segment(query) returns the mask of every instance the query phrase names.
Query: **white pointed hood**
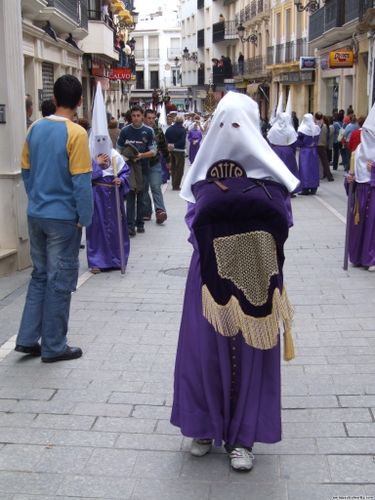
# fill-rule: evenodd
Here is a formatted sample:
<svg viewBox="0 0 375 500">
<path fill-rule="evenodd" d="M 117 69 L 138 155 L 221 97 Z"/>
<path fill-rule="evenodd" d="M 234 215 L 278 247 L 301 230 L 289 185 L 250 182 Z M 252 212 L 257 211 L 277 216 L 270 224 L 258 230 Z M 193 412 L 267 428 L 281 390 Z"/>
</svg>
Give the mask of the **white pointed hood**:
<svg viewBox="0 0 375 500">
<path fill-rule="evenodd" d="M 361 136 L 361 142 L 357 148 L 355 154 L 355 174 L 356 182 L 361 183 L 369 182 L 371 178 L 371 173 L 367 171 L 366 165 L 368 161 L 375 161 L 375 104 L 374 104 L 362 127 Z"/>
<path fill-rule="evenodd" d="M 223 159 L 227 159 L 235 161 L 242 165 L 249 177 L 258 178 L 270 177 L 274 180 L 284 185 L 291 193 L 300 182 L 292 174 L 263 138 L 259 129 L 259 111 L 258 104 L 246 95 L 229 91 L 221 100 L 215 112 L 209 131 L 198 152 L 193 165 L 189 169 L 184 181 L 180 196 L 186 200 L 194 203 L 195 199 L 190 187 L 198 181 L 205 179 L 208 170 L 213 163 Z"/>
<path fill-rule="evenodd" d="M 112 142 L 109 135 L 108 130 L 107 115 L 100 82 L 98 81 L 92 114 L 92 125 L 89 136 L 89 146 L 92 159 L 94 158 L 99 154 L 107 154 L 111 159 Z"/>
<path fill-rule="evenodd" d="M 291 90 L 288 95 L 287 105 L 286 106 L 285 113 L 289 114 L 290 118 L 291 117 L 292 111 L 291 92 Z"/>
<path fill-rule="evenodd" d="M 298 132 L 300 132 L 308 136 L 314 137 L 318 135 L 320 135 L 320 128 L 319 126 L 315 124 L 313 116 L 311 113 L 308 113 L 304 115 L 302 122 L 298 129 Z"/>
</svg>

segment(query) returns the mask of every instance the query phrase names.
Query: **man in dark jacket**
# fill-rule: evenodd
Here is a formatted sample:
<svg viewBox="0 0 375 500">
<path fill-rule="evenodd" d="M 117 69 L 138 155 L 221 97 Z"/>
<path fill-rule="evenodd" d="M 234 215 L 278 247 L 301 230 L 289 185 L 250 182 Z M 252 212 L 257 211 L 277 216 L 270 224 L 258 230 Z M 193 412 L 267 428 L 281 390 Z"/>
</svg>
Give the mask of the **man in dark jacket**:
<svg viewBox="0 0 375 500">
<path fill-rule="evenodd" d="M 184 173 L 185 153 L 186 130 L 183 126 L 183 119 L 181 116 L 177 116 L 174 125 L 171 126 L 166 130 L 165 135 L 170 153 L 171 161 L 172 190 L 180 190 L 181 181 Z"/>
</svg>

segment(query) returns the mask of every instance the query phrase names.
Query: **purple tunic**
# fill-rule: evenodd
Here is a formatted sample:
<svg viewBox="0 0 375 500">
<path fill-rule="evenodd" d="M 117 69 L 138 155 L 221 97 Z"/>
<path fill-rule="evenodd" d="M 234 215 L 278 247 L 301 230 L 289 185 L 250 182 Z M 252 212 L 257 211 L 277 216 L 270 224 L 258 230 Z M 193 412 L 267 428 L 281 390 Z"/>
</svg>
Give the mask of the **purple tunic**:
<svg viewBox="0 0 375 500">
<path fill-rule="evenodd" d="M 113 182 L 114 176 L 108 176 L 102 177 L 102 169 L 94 159 L 92 162 L 93 170 L 92 174 L 93 186 L 94 212 L 91 226 L 86 228 L 86 243 L 88 264 L 90 268 L 108 269 L 110 268 L 121 269 L 118 230 L 116 212 L 116 203 L 115 188 Z M 130 189 L 128 178 L 131 171 L 126 163 L 117 176 L 121 179 L 120 198 L 121 202 L 120 204 L 123 234 L 125 265 L 127 264 L 130 249 L 130 245 L 123 197 Z"/>
<path fill-rule="evenodd" d="M 197 241 L 192 227 L 196 217 L 196 205 L 189 203 L 185 220 L 191 232 L 189 240 L 194 247 L 187 280 L 177 353 L 175 370 L 174 397 L 171 419 L 171 423 L 180 428 L 183 435 L 193 438 L 202 438 L 213 439 L 216 446 L 221 446 L 223 441 L 232 445 L 239 444 L 246 447 L 252 447 L 255 441 L 267 443 L 274 443 L 281 440 L 281 388 L 280 365 L 280 342 L 273 348 L 266 350 L 255 349 L 246 343 L 242 334 L 226 337 L 217 332 L 204 316 L 202 306 L 202 279 L 200 257 Z"/>
<path fill-rule="evenodd" d="M 319 187 L 319 159 L 316 147 L 319 141 L 319 135 L 312 137 L 299 132 L 298 135 L 296 146 L 300 148 L 299 161 L 299 171 L 301 183 L 299 187 L 301 189 L 311 189 Z"/>
<path fill-rule="evenodd" d="M 189 154 L 189 160 L 191 164 L 192 164 L 199 149 L 201 140 L 202 140 L 202 134 L 200 130 L 196 129 L 193 129 L 189 131 L 188 138 L 189 143 L 190 141 Z M 193 141 L 197 141 L 197 143 L 193 145 Z"/>
<path fill-rule="evenodd" d="M 351 263 L 356 266 L 375 266 L 375 165 L 372 170 L 370 183 L 354 183 L 354 192 L 358 202 L 359 224 L 355 225 L 354 221 L 355 217 L 354 209 L 352 209 L 350 220 L 349 258 Z M 345 179 L 346 187 L 347 184 Z"/>
</svg>

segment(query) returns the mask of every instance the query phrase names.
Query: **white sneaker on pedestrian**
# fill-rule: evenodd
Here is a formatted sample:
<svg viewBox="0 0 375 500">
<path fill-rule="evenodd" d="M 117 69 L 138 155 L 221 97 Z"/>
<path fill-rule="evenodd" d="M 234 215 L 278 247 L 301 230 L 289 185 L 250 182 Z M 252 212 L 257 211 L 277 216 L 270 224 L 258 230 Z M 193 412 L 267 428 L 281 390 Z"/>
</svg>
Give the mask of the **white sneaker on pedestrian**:
<svg viewBox="0 0 375 500">
<path fill-rule="evenodd" d="M 369 266 L 368 269 L 369 272 L 375 272 L 375 265 L 373 266 Z"/>
<path fill-rule="evenodd" d="M 236 470 L 247 471 L 251 471 L 253 464 L 254 456 L 251 452 L 244 448 L 239 447 L 233 449 L 230 454 L 231 464 L 232 468 Z"/>
<path fill-rule="evenodd" d="M 211 450 L 212 446 L 212 440 L 210 439 L 193 439 L 191 443 L 190 452 L 193 456 L 199 457 L 203 456 L 209 452 Z"/>
</svg>

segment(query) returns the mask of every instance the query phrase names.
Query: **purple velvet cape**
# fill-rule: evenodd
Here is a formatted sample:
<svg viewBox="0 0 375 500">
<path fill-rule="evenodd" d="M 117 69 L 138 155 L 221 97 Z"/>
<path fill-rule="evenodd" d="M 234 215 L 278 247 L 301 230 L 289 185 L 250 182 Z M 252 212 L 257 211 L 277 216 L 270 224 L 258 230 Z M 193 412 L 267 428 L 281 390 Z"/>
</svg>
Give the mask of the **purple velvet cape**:
<svg viewBox="0 0 375 500">
<path fill-rule="evenodd" d="M 202 140 L 202 134 L 200 130 L 197 130 L 193 129 L 189 131 L 188 138 L 189 143 L 190 141 L 189 152 L 189 160 L 191 164 L 192 164 L 199 149 L 201 140 Z M 199 141 L 194 146 L 193 141 Z"/>
<path fill-rule="evenodd" d="M 281 440 L 281 388 L 280 365 L 280 341 L 274 348 L 267 350 L 258 350 L 246 344 L 241 333 L 231 337 L 225 337 L 215 331 L 202 312 L 202 278 L 200 256 L 193 227 L 196 217 L 196 204 L 189 203 L 185 220 L 191 232 L 189 240 L 194 247 L 187 280 L 175 367 L 174 398 L 170 423 L 180 428 L 183 435 L 193 438 L 212 438 L 216 446 L 221 446 L 223 441 L 232 445 L 237 443 L 251 448 L 255 442 L 274 443 Z M 261 198 L 265 194 L 260 187 L 251 191 Z M 284 227 L 289 222 L 286 207 L 280 208 L 285 216 Z M 222 222 L 226 225 L 225 216 Z"/>
<path fill-rule="evenodd" d="M 301 189 L 306 189 L 317 188 L 319 185 L 319 159 L 316 147 L 319 141 L 319 135 L 312 137 L 299 132 L 298 135 L 296 146 L 300 148 L 299 159 L 299 171 L 301 183 L 299 187 Z"/>
<path fill-rule="evenodd" d="M 298 167 L 296 159 L 296 142 L 290 145 L 280 146 L 271 144 L 272 148 L 277 155 L 285 164 L 292 174 L 300 181 L 300 176 Z M 299 192 L 301 189 L 300 185 L 292 192 Z"/>
<path fill-rule="evenodd" d="M 116 209 L 116 202 L 115 189 L 113 182 L 114 176 L 102 176 L 102 169 L 94 158 L 92 162 L 93 169 L 92 176 L 93 181 L 108 185 L 109 187 L 93 184 L 94 213 L 91 225 L 86 228 L 86 243 L 88 264 L 90 268 L 108 269 L 110 268 L 121 269 L 120 258 L 119 242 Z M 130 189 L 129 181 L 130 169 L 126 163 L 118 174 L 118 176 L 121 180 L 120 197 L 120 204 L 122 223 L 125 267 L 127 263 L 130 250 L 130 245 L 123 197 Z"/>
<path fill-rule="evenodd" d="M 371 266 L 375 265 L 375 164 L 373 164 L 371 175 L 370 183 L 355 183 L 354 190 L 357 194 L 360 220 L 358 225 L 354 224 L 355 215 L 352 208 L 350 220 L 349 254 L 350 262 L 356 266 Z M 345 187 L 349 186 L 345 178 Z"/>
</svg>

